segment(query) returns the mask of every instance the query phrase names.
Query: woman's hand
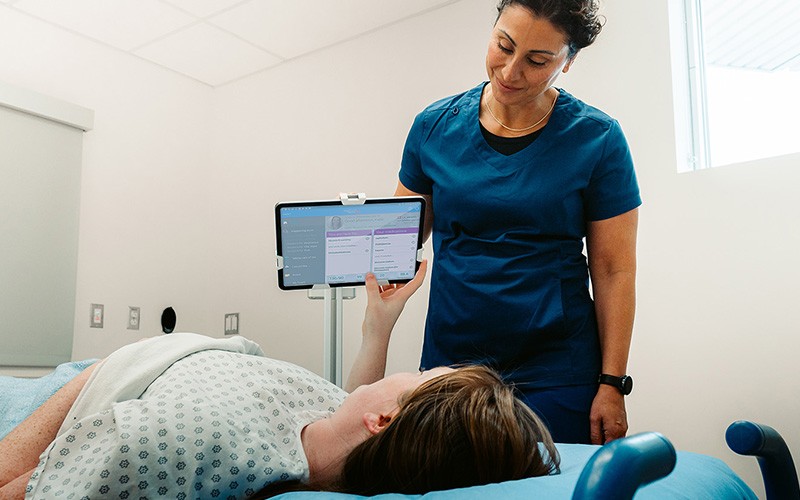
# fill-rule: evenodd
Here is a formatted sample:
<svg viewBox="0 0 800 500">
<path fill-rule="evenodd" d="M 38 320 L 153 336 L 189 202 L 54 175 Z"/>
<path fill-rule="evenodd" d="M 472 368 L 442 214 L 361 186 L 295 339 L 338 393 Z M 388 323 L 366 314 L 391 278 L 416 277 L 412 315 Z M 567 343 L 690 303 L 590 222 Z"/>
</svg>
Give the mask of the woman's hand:
<svg viewBox="0 0 800 500">
<path fill-rule="evenodd" d="M 366 280 L 367 306 L 362 331 L 365 338 L 372 336 L 384 337 L 388 338 L 407 301 L 423 283 L 427 269 L 427 260 L 423 260 L 414 278 L 405 285 L 391 285 L 379 286 L 375 277 L 371 272 L 367 275 Z"/>
<path fill-rule="evenodd" d="M 601 445 L 625 436 L 628 429 L 628 424 L 625 406 L 624 397 L 616 388 L 606 385 L 600 385 L 590 411 L 590 431 L 591 443 Z"/>
<path fill-rule="evenodd" d="M 374 275 L 368 273 L 366 280 L 367 305 L 362 330 L 362 343 L 345 385 L 345 390 L 351 392 L 361 385 L 370 384 L 384 377 L 389 342 L 392 330 L 409 297 L 422 285 L 427 269 L 427 260 L 423 260 L 414 278 L 405 285 L 389 285 L 380 287 Z"/>
</svg>

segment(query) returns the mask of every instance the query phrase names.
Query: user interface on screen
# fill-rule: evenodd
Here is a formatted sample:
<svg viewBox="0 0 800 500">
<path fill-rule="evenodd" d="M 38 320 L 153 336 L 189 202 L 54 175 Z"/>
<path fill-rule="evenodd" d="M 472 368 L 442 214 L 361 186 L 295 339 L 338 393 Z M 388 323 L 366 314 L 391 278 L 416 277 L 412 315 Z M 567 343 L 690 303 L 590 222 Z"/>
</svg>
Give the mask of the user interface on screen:
<svg viewBox="0 0 800 500">
<path fill-rule="evenodd" d="M 363 284 L 367 272 L 375 273 L 377 279 L 396 283 L 412 279 L 418 267 L 417 256 L 421 243 L 424 208 L 423 198 L 410 198 L 371 199 L 360 205 L 345 205 L 337 201 L 279 203 L 276 208 L 278 255 L 283 257 L 283 268 L 279 270 L 279 286 L 284 289 L 309 288 L 316 284 L 339 286 Z"/>
</svg>

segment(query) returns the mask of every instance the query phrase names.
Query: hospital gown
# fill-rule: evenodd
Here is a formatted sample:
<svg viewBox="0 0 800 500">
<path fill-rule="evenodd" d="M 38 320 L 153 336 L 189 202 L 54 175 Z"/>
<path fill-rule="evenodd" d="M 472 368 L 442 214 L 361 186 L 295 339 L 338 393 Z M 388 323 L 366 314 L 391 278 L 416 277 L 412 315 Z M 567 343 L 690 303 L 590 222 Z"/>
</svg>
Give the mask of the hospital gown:
<svg viewBox="0 0 800 500">
<path fill-rule="evenodd" d="M 308 465 L 299 435 L 304 426 L 333 412 L 342 402 L 346 393 L 313 373 L 293 364 L 258 356 L 207 349 L 177 361 L 152 383 L 140 398 L 113 404 L 112 408 L 83 418 L 59 436 L 44 453 L 28 485 L 26 498 L 177 498 L 246 498 L 273 482 L 308 479 Z"/>
</svg>

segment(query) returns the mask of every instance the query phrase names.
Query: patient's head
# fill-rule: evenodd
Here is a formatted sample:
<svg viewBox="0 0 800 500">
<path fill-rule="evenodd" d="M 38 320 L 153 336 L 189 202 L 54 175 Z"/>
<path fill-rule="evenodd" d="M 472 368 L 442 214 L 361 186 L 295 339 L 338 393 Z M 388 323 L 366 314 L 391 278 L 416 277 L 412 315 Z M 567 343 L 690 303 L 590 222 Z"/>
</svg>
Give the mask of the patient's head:
<svg viewBox="0 0 800 500">
<path fill-rule="evenodd" d="M 480 366 L 469 366 L 441 375 L 426 382 L 401 399 L 399 412 L 384 429 L 354 449 L 345 462 L 341 490 L 366 495 L 385 492 L 416 493 L 477 485 L 548 474 L 558 469 L 559 457 L 545 425 L 528 407 L 515 397 L 513 391 L 493 370 Z"/>
</svg>

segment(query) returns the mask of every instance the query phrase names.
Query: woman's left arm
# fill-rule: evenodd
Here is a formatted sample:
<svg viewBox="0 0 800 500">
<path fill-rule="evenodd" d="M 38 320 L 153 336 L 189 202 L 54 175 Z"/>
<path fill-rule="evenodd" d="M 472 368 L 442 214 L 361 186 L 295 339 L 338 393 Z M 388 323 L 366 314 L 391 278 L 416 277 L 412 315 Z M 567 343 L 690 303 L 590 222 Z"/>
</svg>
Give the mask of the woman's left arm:
<svg viewBox="0 0 800 500">
<path fill-rule="evenodd" d="M 636 244 L 638 221 L 638 208 L 609 219 L 590 222 L 587 234 L 587 253 L 598 325 L 602 362 L 602 373 L 617 376 L 625 375 L 631 341 L 635 309 Z M 591 439 L 593 444 L 602 444 L 626 435 L 628 427 L 624 397 L 614 386 L 600 385 L 591 408 Z"/>
</svg>

